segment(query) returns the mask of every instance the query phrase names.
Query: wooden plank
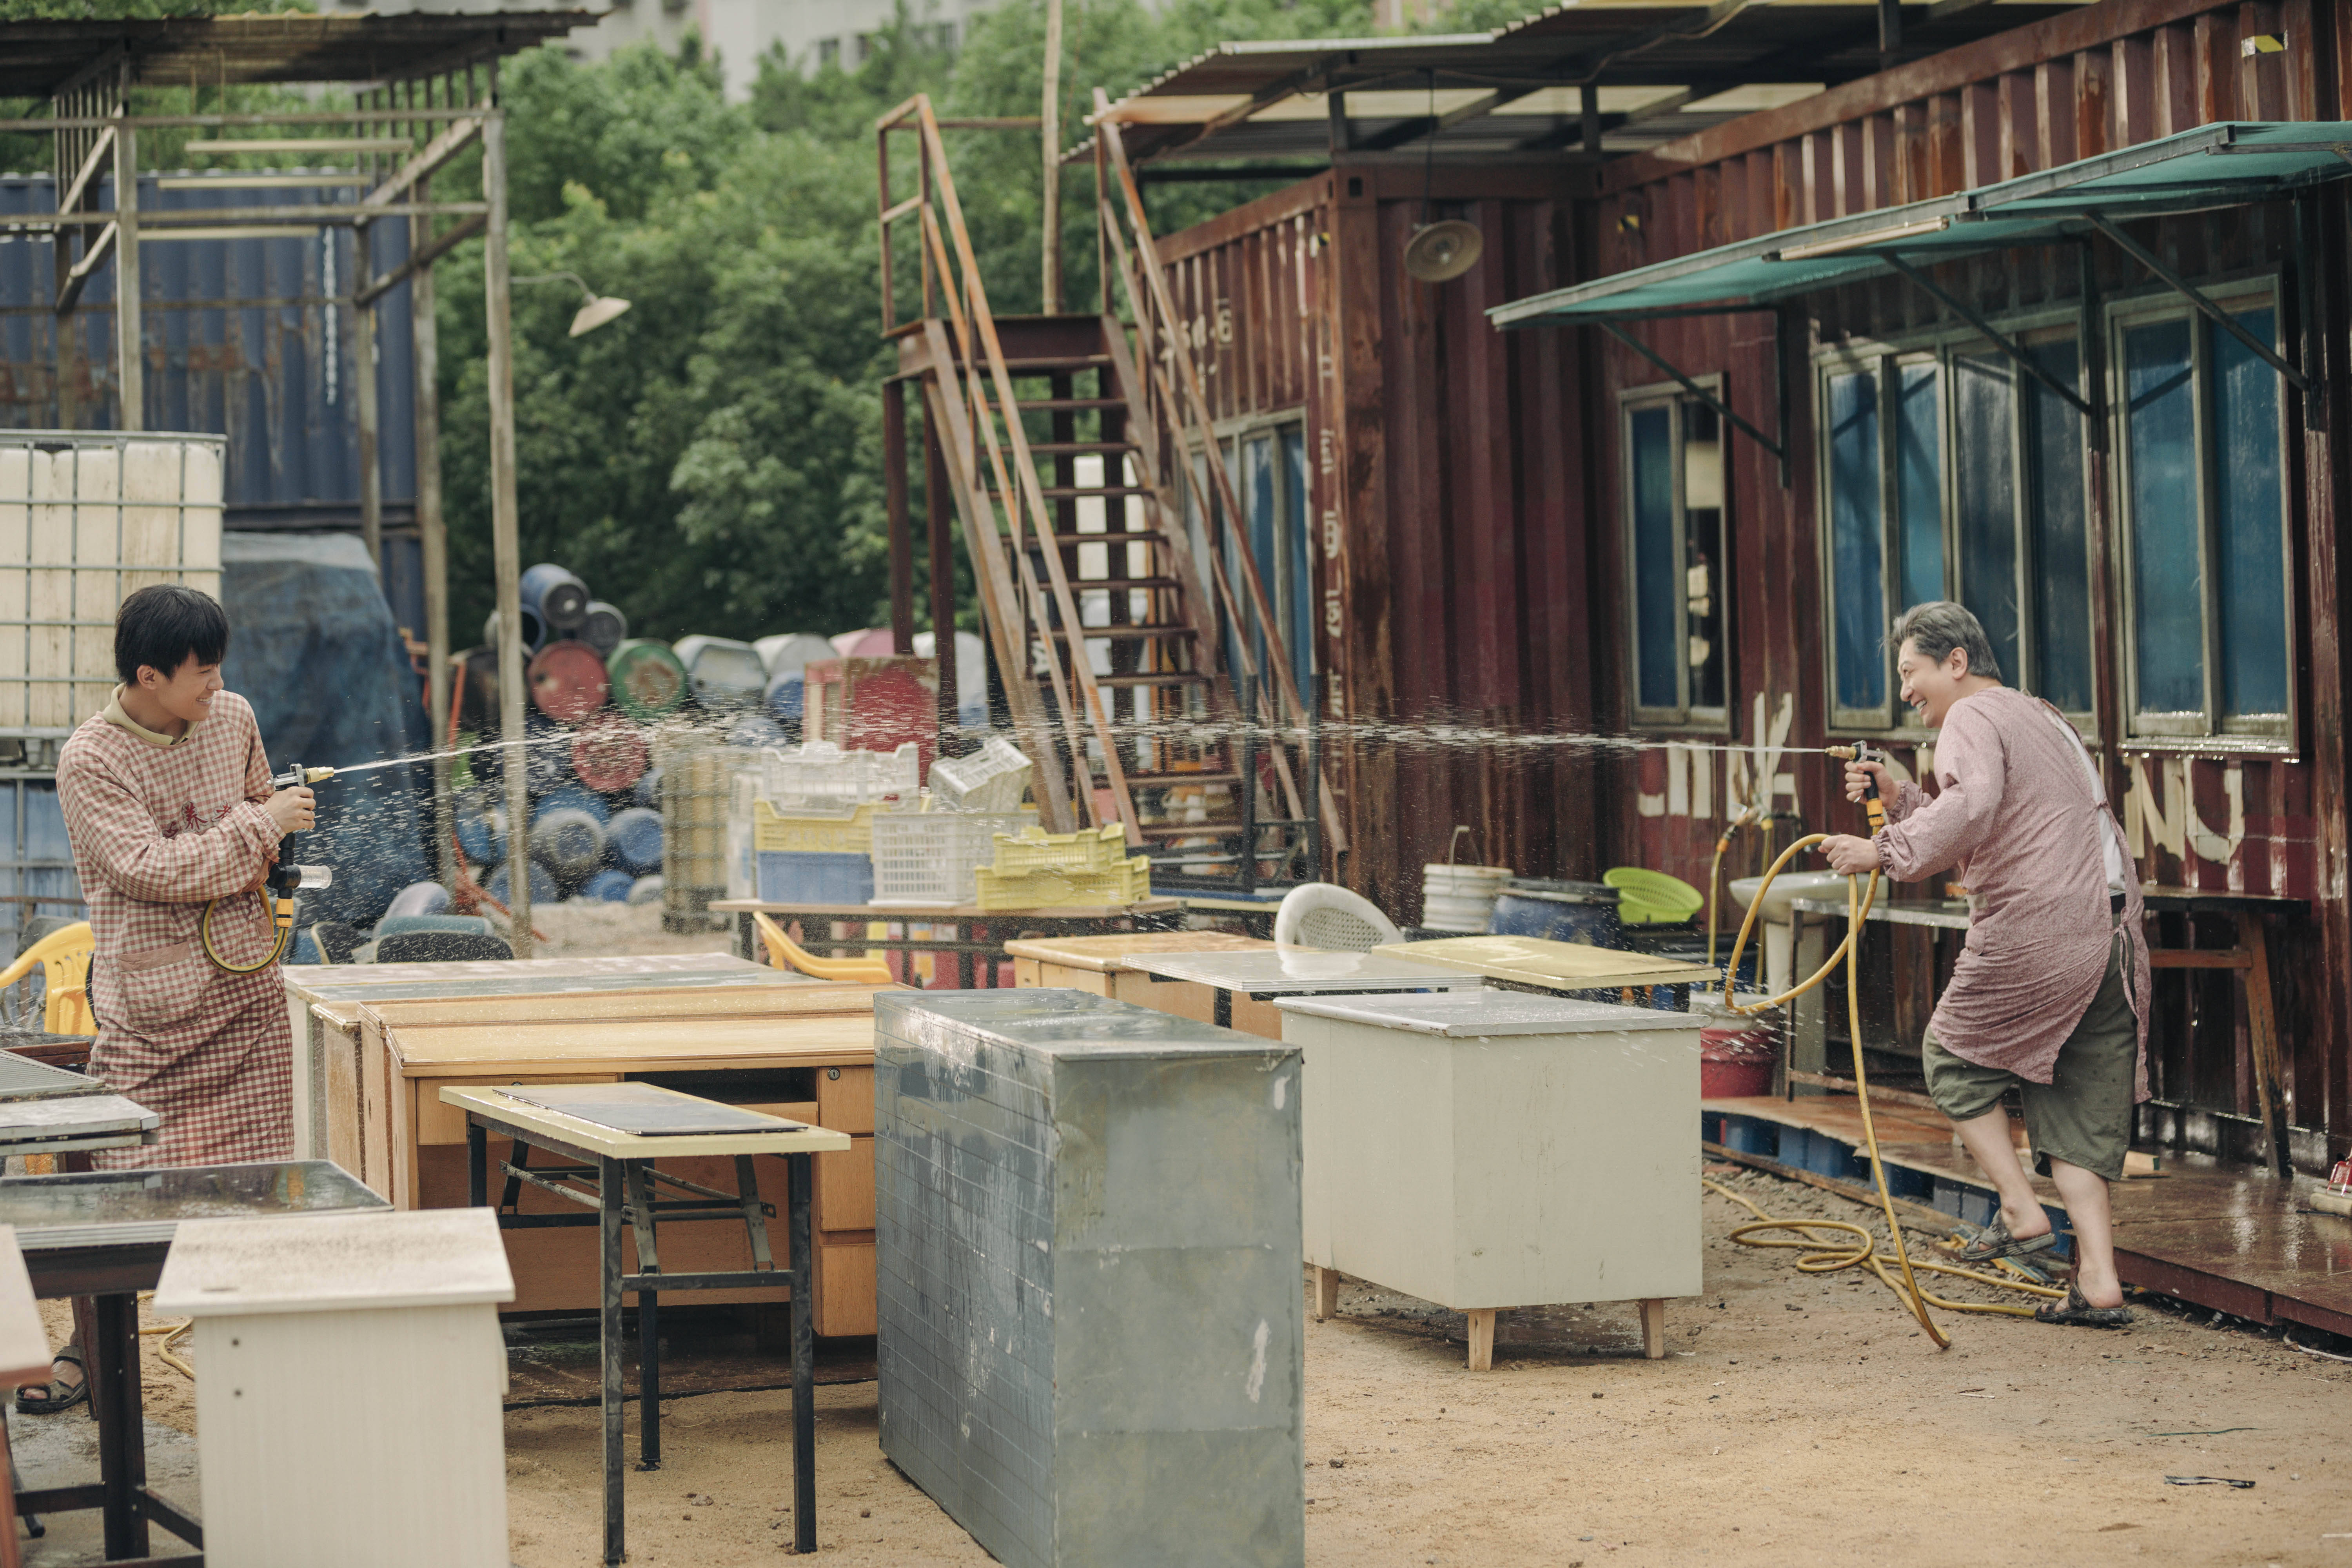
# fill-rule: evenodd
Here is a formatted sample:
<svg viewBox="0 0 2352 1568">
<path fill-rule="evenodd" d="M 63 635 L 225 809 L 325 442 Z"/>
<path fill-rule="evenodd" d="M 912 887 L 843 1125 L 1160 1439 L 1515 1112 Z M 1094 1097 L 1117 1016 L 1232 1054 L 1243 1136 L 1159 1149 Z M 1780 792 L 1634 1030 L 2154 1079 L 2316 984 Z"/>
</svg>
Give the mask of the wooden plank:
<svg viewBox="0 0 2352 1568">
<path fill-rule="evenodd" d="M 1059 971 L 1084 971 L 1100 974 L 1121 973 L 1120 956 L 1132 953 L 1244 951 L 1269 948 L 1276 944 L 1265 940 L 1221 931 L 1116 932 L 1091 936 L 1020 938 L 1006 942 L 1003 950 L 1016 960 L 1016 974 L 1022 972 L 1017 965 L 1026 963 L 1034 973 L 1041 963 Z M 1066 979 L 1036 984 L 1070 984 Z"/>
<path fill-rule="evenodd" d="M 364 1007 L 372 1011 L 392 1029 L 457 1024 L 506 1025 L 795 1016 L 837 1014 L 870 1016 L 874 993 L 906 989 L 903 985 L 818 982 L 803 986 L 739 986 L 561 993 L 520 996 L 326 1004 L 355 1016 Z"/>
<path fill-rule="evenodd" d="M 832 1131 L 866 1136 L 876 1131 L 873 1091 L 874 1071 L 871 1065 L 830 1067 L 817 1078 L 818 1123 Z"/>
<path fill-rule="evenodd" d="M 362 1173 L 361 1087 L 361 1037 L 355 1022 L 350 1028 L 334 1030 L 324 1041 L 324 1091 L 327 1112 L 327 1148 L 315 1153 L 356 1174 Z M 314 1023 L 312 1026 L 325 1030 L 324 1023 Z"/>
<path fill-rule="evenodd" d="M 478 1080 L 460 1079 L 424 1079 L 415 1081 L 416 1092 L 415 1138 L 419 1146 L 465 1143 L 467 1118 L 464 1110 L 441 1100 L 439 1091 L 443 1087 L 475 1085 Z M 499 1078 L 499 1086 L 557 1083 L 572 1084 L 622 1081 L 619 1073 L 579 1073 L 561 1075 L 532 1074 Z"/>
<path fill-rule="evenodd" d="M 814 1250 L 814 1284 L 812 1317 L 814 1332 L 830 1337 L 873 1335 L 877 1330 L 877 1252 L 871 1239 L 861 1242 L 818 1246 Z"/>
<path fill-rule="evenodd" d="M 1471 1310 L 1466 1314 L 1466 1329 L 1468 1344 L 1467 1369 L 1473 1372 L 1492 1371 L 1496 1321 L 1496 1310 Z"/>
<path fill-rule="evenodd" d="M 1645 1358 L 1654 1360 L 1664 1359 L 1666 1353 L 1664 1326 L 1666 1301 L 1663 1299 L 1644 1299 L 1638 1303 Z"/>
<path fill-rule="evenodd" d="M 280 970 L 289 986 L 298 993 L 322 987 L 394 985 L 467 980 L 488 981 L 501 987 L 544 979 L 741 970 L 750 983 L 761 967 L 728 954 L 703 952 L 519 961 L 480 961 L 361 965 L 289 965 Z"/>
<path fill-rule="evenodd" d="M 417 1146 L 415 1137 L 415 1084 L 395 1077 L 388 1098 L 391 1109 L 389 1132 L 389 1198 L 396 1208 L 420 1207 L 417 1185 Z"/>
<path fill-rule="evenodd" d="M 688 1029 L 658 1020 L 478 1026 L 454 1025 L 404 1028 L 389 1033 L 388 1043 L 397 1071 L 404 1077 L 478 1077 L 521 1071 L 566 1072 L 577 1069 L 631 1071 L 674 1070 L 704 1066 L 824 1065 L 871 1060 L 873 1024 L 865 1015 L 821 1015 L 790 1019 L 744 1018 L 698 1020 Z"/>
<path fill-rule="evenodd" d="M 871 1232 L 876 1228 L 876 1182 L 873 1136 L 853 1138 L 853 1147 L 847 1152 L 819 1154 L 814 1157 L 813 1226 L 821 1233 Z"/>
<path fill-rule="evenodd" d="M 827 1129 L 804 1124 L 733 1131 L 648 1134 L 627 1131 L 502 1094 L 497 1085 L 440 1084 L 433 1086 L 435 1098 L 470 1113 L 484 1114 L 536 1133 L 542 1133 L 599 1157 L 611 1160 L 688 1159 L 702 1157 L 813 1153 L 845 1148 L 849 1140 Z M 672 1089 L 677 1102 L 694 1103 L 696 1098 Z M 425 1091 L 425 1083 L 411 1085 L 421 1097 Z"/>
</svg>

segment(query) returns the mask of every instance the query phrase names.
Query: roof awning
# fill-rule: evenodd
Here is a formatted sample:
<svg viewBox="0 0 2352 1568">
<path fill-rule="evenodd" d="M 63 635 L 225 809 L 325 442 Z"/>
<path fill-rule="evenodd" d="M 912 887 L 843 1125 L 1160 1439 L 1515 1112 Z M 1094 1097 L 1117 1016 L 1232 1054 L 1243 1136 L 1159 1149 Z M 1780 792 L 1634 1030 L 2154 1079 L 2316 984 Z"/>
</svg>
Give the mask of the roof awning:
<svg viewBox="0 0 2352 1568">
<path fill-rule="evenodd" d="M 1960 194 L 1783 230 L 1495 307 L 1487 313 L 1499 329 L 1625 321 L 1646 317 L 1745 309 L 1889 274 L 1917 277 L 1916 268 L 1990 250 L 2048 243 L 2103 231 L 2153 266 L 2150 257 L 2111 227 L 2117 221 L 2240 205 L 2284 197 L 2322 181 L 2352 175 L 2352 122 L 2222 122 Z"/>
</svg>

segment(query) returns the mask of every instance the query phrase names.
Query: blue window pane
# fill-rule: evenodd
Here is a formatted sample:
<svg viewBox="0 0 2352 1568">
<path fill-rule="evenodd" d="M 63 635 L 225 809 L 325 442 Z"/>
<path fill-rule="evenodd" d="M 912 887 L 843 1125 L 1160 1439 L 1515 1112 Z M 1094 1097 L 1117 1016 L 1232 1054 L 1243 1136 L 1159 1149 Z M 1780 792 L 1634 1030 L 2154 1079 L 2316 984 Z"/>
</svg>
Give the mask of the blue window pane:
<svg viewBox="0 0 2352 1568">
<path fill-rule="evenodd" d="M 1316 626 L 1311 542 L 1316 530 L 1307 510 L 1307 475 L 1303 426 L 1286 426 L 1281 432 L 1282 461 L 1287 535 L 1285 556 L 1287 586 L 1283 635 L 1291 654 L 1295 677 L 1302 696 L 1311 703 Z"/>
<path fill-rule="evenodd" d="M 1695 710 L 1718 710 L 1725 705 L 1726 639 L 1724 636 L 1723 483 L 1721 428 L 1718 416 L 1706 405 L 1693 400 L 1681 405 L 1682 420 L 1685 562 L 1685 606 L 1689 706 Z"/>
<path fill-rule="evenodd" d="M 2129 516 L 2126 524 L 2132 563 L 2134 655 L 2138 706 L 2142 711 L 2201 711 L 2205 704 L 2203 593 L 2200 534 L 2191 325 L 2184 319 L 2130 328 L 2124 338 Z"/>
<path fill-rule="evenodd" d="M 2227 331 L 2209 328 L 2214 383 L 2213 439 L 2218 545 L 2216 558 L 2222 712 L 2227 716 L 2283 715 L 2288 710 L 2288 647 L 2278 374 Z M 2274 341 L 2274 313 L 2264 309 L 2238 315 L 2236 320 L 2262 342 Z"/>
<path fill-rule="evenodd" d="M 2032 474 L 2031 525 L 2036 588 L 2033 609 L 2038 669 L 2029 676 L 2032 689 L 2067 712 L 2090 712 L 2094 706 L 2090 624 L 2090 580 L 2081 415 L 2036 380 L 2022 384 L 2029 405 L 2025 432 Z M 2078 345 L 2069 340 L 2034 350 L 2037 363 L 2063 385 L 2078 386 Z"/>
<path fill-rule="evenodd" d="M 1248 439 L 1241 447 L 1243 476 L 1239 500 L 1247 512 L 1245 540 L 1270 605 L 1278 617 L 1283 602 L 1280 566 L 1276 546 L 1277 472 L 1275 461 L 1275 439 L 1271 433 Z M 1254 597 L 1248 591 L 1245 579 L 1236 576 L 1234 585 L 1253 634 L 1251 647 L 1254 663 L 1265 679 L 1275 679 L 1267 667 L 1265 628 L 1258 625 Z"/>
<path fill-rule="evenodd" d="M 2014 440 L 2016 410 L 2013 368 L 2007 359 L 1988 356 L 1954 361 L 1956 501 L 1960 600 L 1981 622 L 2005 679 L 2019 679 L 2018 639 L 2020 627 Z"/>
<path fill-rule="evenodd" d="M 1939 366 L 1911 363 L 1901 367 L 1895 432 L 1896 495 L 1900 562 L 1897 582 L 1904 606 L 1948 598 L 1945 574 L 1941 454 Z"/>
<path fill-rule="evenodd" d="M 1881 644 L 1888 620 L 1884 602 L 1880 420 L 1876 374 L 1865 372 L 1831 377 L 1829 383 L 1829 488 L 1835 656 L 1834 689 L 1839 708 L 1880 710 L 1887 700 L 1887 672 Z"/>
<path fill-rule="evenodd" d="M 1637 704 L 1653 708 L 1678 708 L 1676 603 L 1681 592 L 1674 511 L 1674 458 L 1671 414 L 1665 406 L 1637 409 L 1631 414 L 1632 528 Z"/>
</svg>

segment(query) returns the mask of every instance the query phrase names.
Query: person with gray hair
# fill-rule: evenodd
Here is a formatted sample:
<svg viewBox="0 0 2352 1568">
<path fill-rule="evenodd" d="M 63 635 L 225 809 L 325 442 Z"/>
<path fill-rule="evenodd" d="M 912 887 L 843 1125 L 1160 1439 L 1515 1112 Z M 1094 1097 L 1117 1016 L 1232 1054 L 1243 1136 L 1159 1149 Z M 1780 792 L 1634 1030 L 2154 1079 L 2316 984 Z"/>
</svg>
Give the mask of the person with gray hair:
<svg viewBox="0 0 2352 1568">
<path fill-rule="evenodd" d="M 2037 1171 L 2055 1184 L 2074 1233 L 2074 1270 L 2065 1296 L 2034 1313 L 2043 1322 L 2119 1328 L 2131 1322 L 2114 1261 L 2109 1183 L 2121 1179 L 2137 1101 L 2150 1098 L 2145 1057 L 2150 976 L 2139 885 L 2093 758 L 2073 725 L 2052 705 L 2003 685 L 1990 642 L 1978 618 L 1961 605 L 1937 600 L 1906 609 L 1891 632 L 1904 698 L 1926 727 L 1938 731 L 1932 796 L 1874 762 L 1846 765 L 1847 795 L 1857 802 L 1874 780 L 1885 802 L 1888 826 L 1872 837 L 1832 837 L 1821 847 L 1835 870 L 1852 876 L 1879 869 L 1896 881 L 1957 871 L 1972 910 L 1966 947 L 1926 1032 L 1921 1052 L 1929 1092 L 2001 1199 L 1999 1215 L 1958 1254 L 1976 1264 L 2047 1250 L 2056 1244 L 2050 1218 L 2019 1160 L 2001 1098 L 2017 1087 Z"/>
</svg>

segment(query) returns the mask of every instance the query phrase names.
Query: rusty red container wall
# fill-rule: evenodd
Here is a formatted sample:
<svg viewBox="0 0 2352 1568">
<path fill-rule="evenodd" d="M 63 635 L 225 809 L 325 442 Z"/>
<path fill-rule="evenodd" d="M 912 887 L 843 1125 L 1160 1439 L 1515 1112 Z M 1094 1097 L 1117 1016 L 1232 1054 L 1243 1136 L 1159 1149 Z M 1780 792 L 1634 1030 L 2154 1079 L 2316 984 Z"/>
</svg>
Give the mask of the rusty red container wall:
<svg viewBox="0 0 2352 1568">
<path fill-rule="evenodd" d="M 1297 414 L 1306 424 L 1318 668 L 1335 734 L 1328 751 L 1352 845 L 1341 875 L 1407 924 L 1419 919 L 1421 865 L 1444 858 L 1454 823 L 1472 826 L 1475 856 L 1535 874 L 1587 875 L 1596 868 L 1588 753 L 1525 740 L 1591 726 L 1584 639 L 1588 591 L 1579 521 L 1584 512 L 1580 401 L 1571 335 L 1555 332 L 1496 335 L 1484 321 L 1486 308 L 1568 281 L 1572 212 L 1558 168 L 1437 173 L 1435 216 L 1463 216 L 1481 226 L 1486 250 L 1470 274 L 1442 285 L 1420 283 L 1402 273 L 1402 252 L 1422 214 L 1423 168 L 1410 161 L 1349 164 L 1160 242 L 1221 423 Z M 1447 729 L 1504 731 L 1522 743 L 1480 743 L 1443 735 Z"/>
<path fill-rule="evenodd" d="M 2306 3 L 2214 6 L 2186 0 L 2110 0 L 1612 164 L 1596 216 L 1600 272 L 1615 272 L 1777 229 L 1962 190 L 2223 120 L 2345 120 L 2346 20 L 2336 7 Z M 2110 574 L 2093 587 L 2103 748 L 2142 875 L 2157 882 L 2310 898 L 2313 916 L 2273 930 L 2271 955 L 2295 1122 L 2301 1163 L 2314 1164 L 2352 1135 L 2352 1028 L 2342 987 L 2322 979 L 2352 970 L 2352 918 L 2339 872 L 2347 849 L 2336 498 L 2347 481 L 2340 395 L 2315 405 L 2327 418 L 2305 429 L 2304 400 L 2288 395 L 2289 498 L 2300 730 L 2292 757 L 2191 753 L 2133 744 L 2118 720 L 2116 553 L 2095 505 L 2092 536 Z M 1618 855 L 1703 881 L 1732 769 L 1760 771 L 1806 830 L 1850 830 L 1853 818 L 1819 748 L 1828 733 L 1810 354 L 1804 314 L 1790 317 L 1790 484 L 1757 444 L 1733 437 L 1729 488 L 1735 662 L 1732 736 L 1749 756 L 1654 751 L 1606 764 Z M 2258 208 L 2167 221 L 2158 229 L 2158 253 L 2190 279 L 2285 270 L 2282 313 L 2293 324 L 2300 305 L 2292 268 L 2308 263 L 2320 383 L 2345 385 L 2347 203 L 2336 189 L 2318 198 L 2313 254 L 2298 258 L 2284 215 Z M 1638 331 L 1686 372 L 1723 375 L 1731 406 L 1766 430 L 1775 428 L 1770 316 L 1657 321 Z M 1941 269 L 1942 283 L 1994 316 L 2076 298 L 2074 257 L 2036 249 Z M 2237 1036 L 2235 1055 L 2200 1049 L 2195 1099 L 2252 1110 L 2242 1009 L 2231 985 L 2198 978 L 2158 998 L 2201 1037 Z M 1824 341 L 1844 331 L 1882 337 L 1936 321 L 1937 307 L 1906 284 L 1880 283 L 1804 302 Z M 1614 727 L 1626 721 L 1621 595 L 1601 594 L 1592 645 L 1604 667 L 1598 684 Z M 1595 448 L 1604 474 L 1591 531 L 1601 581 L 1619 581 L 1617 440 L 1605 430 Z M 1613 343 L 1603 359 L 1606 396 L 1662 379 L 1654 367 Z M 2107 295 L 2147 286 L 2137 266 L 2103 244 L 2096 249 L 2099 288 Z M 1899 993 L 1925 993 L 1925 944 L 1898 942 Z M 2209 1126 L 2191 1136 L 2239 1149 L 2248 1130 Z M 2260 34 L 2288 38 L 2285 52 L 2244 54 L 2241 40 Z M 1891 1020 L 1916 1032 L 1916 999 Z M 2218 922 L 2198 934 L 2200 944 L 2227 943 Z"/>
</svg>

